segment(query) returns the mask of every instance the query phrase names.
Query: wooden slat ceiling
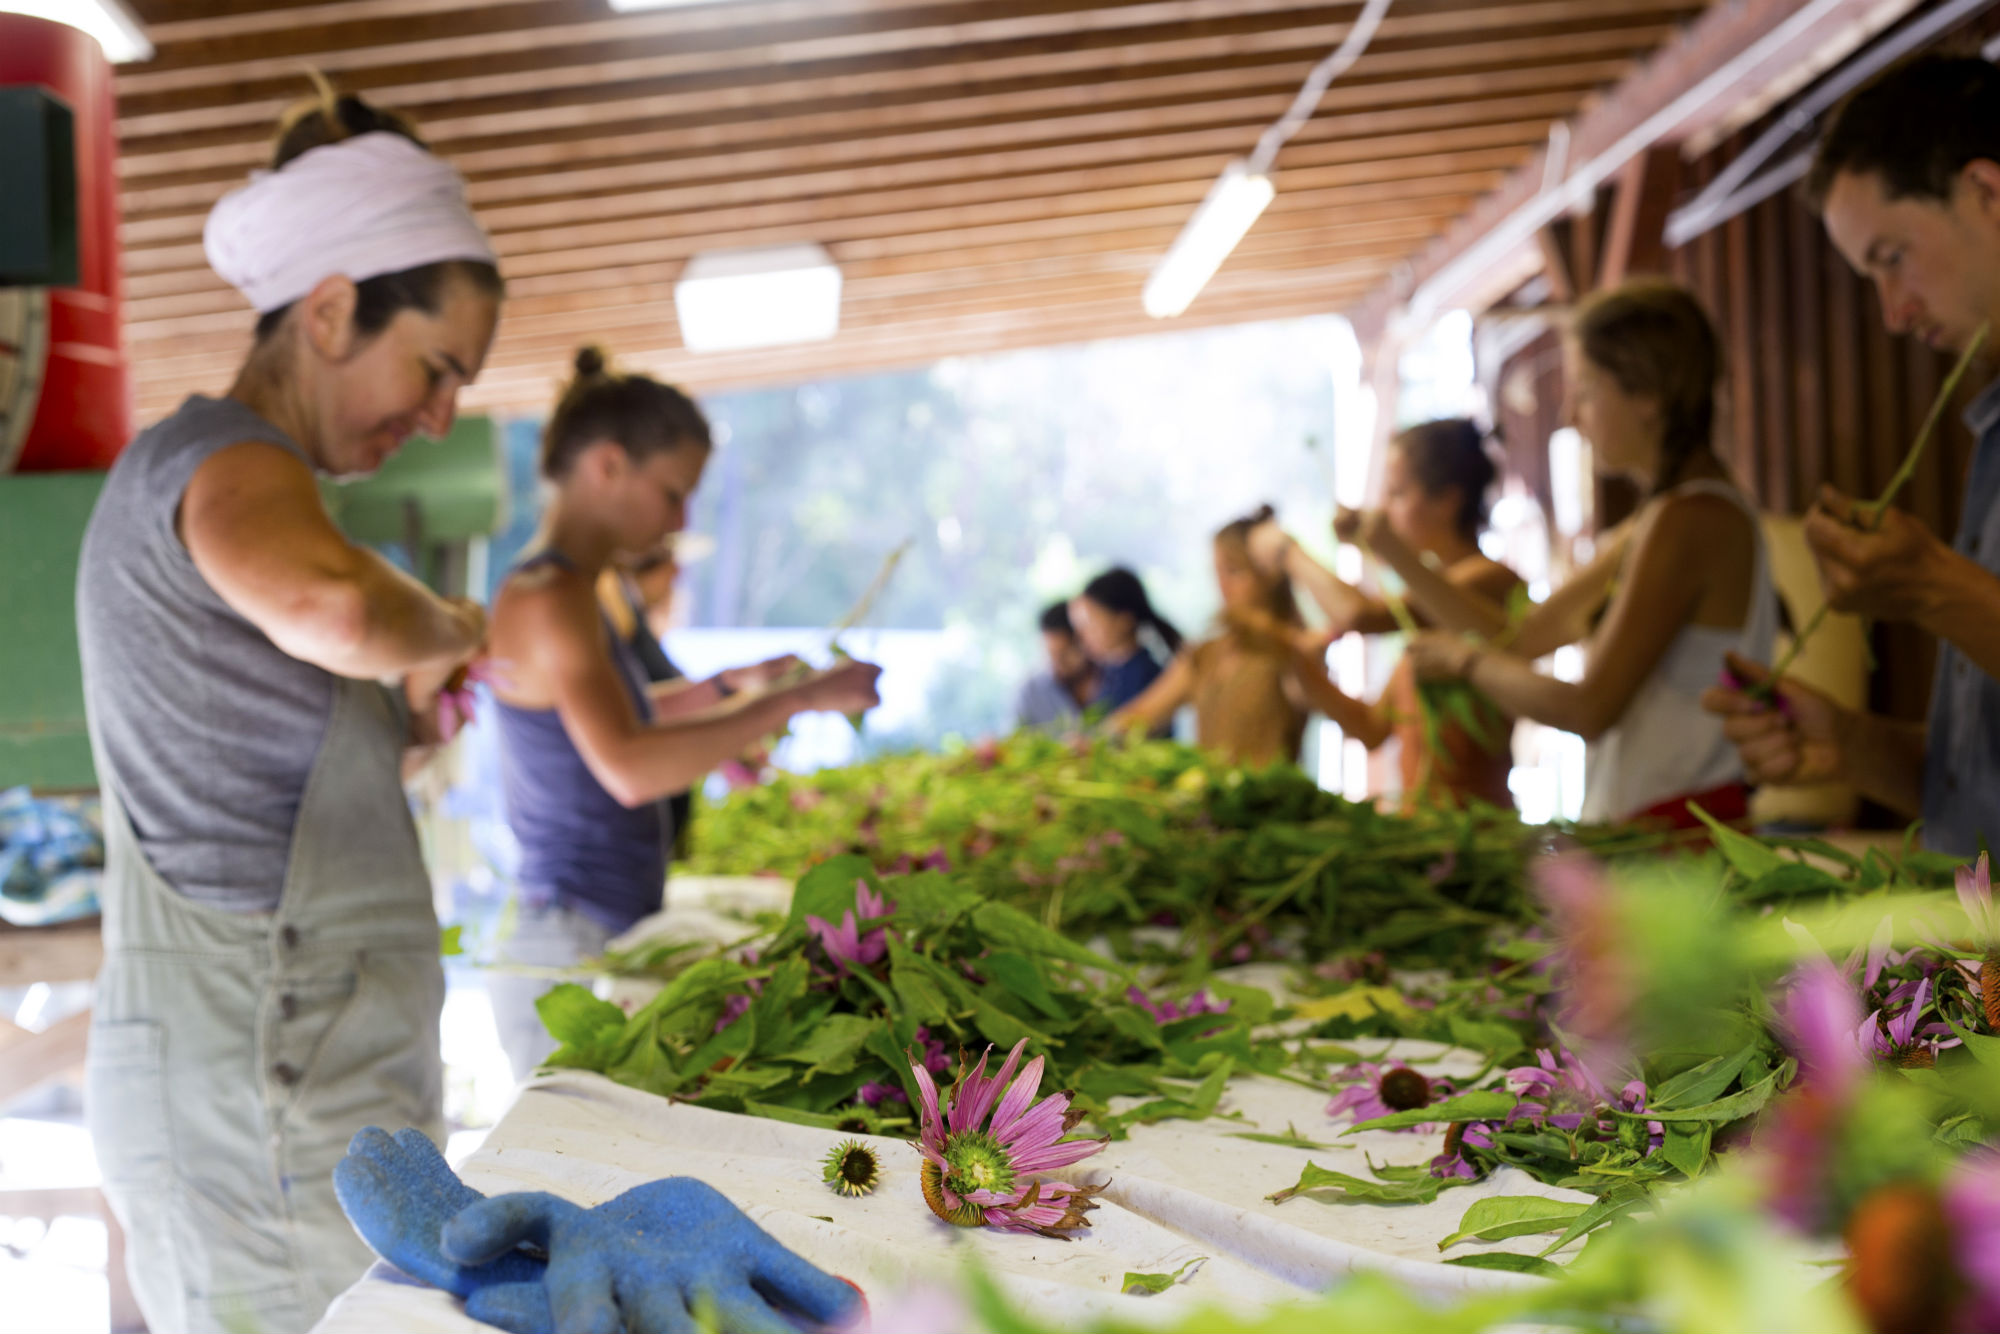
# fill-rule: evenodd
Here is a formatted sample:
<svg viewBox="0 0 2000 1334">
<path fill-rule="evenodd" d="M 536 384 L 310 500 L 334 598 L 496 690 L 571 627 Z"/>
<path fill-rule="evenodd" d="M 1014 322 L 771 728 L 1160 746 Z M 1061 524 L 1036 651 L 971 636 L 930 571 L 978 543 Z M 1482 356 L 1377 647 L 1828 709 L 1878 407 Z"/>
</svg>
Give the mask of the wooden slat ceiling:
<svg viewBox="0 0 2000 1334">
<path fill-rule="evenodd" d="M 1594 91 L 1613 83 L 1705 6 L 1693 0 L 1397 0 L 1368 50 L 1278 159 L 1276 201 L 1186 316 L 1163 327 L 1140 310 L 1142 283 L 1222 167 L 1282 113 L 1310 68 L 1344 37 L 1361 4 L 1263 0 L 738 0 L 619 15 L 602 0 L 322 0 L 134 0 L 158 56 L 118 73 L 127 332 L 145 422 L 193 390 L 224 386 L 248 343 L 249 311 L 203 264 L 199 232 L 209 206 L 264 158 L 275 116 L 304 90 L 303 64 L 418 119 L 432 144 L 461 167 L 511 283 L 499 343 L 467 406 L 526 412 L 544 406 L 577 341 L 603 340 L 619 357 L 703 390 L 934 361 L 940 356 L 1337 310 L 1380 280 L 1528 157 Z M 817 240 L 841 263 L 846 283 L 840 336 L 825 344 L 700 357 L 681 348 L 670 294 L 683 263 L 700 249 Z"/>
</svg>

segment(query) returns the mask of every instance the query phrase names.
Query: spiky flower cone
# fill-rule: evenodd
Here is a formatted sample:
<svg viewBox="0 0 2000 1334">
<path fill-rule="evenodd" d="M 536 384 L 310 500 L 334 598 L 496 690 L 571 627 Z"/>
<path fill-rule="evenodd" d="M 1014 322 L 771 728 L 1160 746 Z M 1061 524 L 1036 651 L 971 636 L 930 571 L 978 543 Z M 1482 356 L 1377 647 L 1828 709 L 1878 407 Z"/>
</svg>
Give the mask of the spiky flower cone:
<svg viewBox="0 0 2000 1334">
<path fill-rule="evenodd" d="M 1989 950 L 1983 961 L 1980 973 L 1980 986 L 1983 1011 L 1989 1033 L 2000 1034 L 2000 950 Z"/>
</svg>

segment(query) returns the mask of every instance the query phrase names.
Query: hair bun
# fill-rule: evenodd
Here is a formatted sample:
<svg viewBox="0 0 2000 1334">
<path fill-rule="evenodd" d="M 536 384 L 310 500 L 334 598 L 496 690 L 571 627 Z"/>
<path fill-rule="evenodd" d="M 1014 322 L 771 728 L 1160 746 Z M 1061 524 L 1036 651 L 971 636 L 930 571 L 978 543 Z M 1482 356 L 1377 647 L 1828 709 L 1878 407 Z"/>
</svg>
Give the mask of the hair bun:
<svg viewBox="0 0 2000 1334">
<path fill-rule="evenodd" d="M 1247 517 L 1246 522 L 1253 526 L 1276 519 L 1276 511 L 1273 505 L 1266 503 L 1259 507 Z"/>
<path fill-rule="evenodd" d="M 595 344 L 579 347 L 574 359 L 574 370 L 578 377 L 594 377 L 604 373 L 607 365 L 607 359 L 603 350 Z"/>
</svg>

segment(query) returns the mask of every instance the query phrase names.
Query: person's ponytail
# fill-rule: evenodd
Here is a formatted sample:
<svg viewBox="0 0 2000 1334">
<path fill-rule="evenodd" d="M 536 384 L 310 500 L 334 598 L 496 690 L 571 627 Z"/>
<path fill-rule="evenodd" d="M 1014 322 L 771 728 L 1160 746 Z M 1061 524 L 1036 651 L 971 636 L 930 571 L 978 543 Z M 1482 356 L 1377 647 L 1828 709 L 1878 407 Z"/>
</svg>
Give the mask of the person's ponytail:
<svg viewBox="0 0 2000 1334">
<path fill-rule="evenodd" d="M 1131 616 L 1137 628 L 1150 628 L 1161 640 L 1170 655 L 1177 653 L 1185 640 L 1181 632 L 1154 608 L 1139 577 L 1126 567 L 1114 567 L 1093 579 L 1084 588 L 1082 596 L 1108 610 Z"/>
</svg>

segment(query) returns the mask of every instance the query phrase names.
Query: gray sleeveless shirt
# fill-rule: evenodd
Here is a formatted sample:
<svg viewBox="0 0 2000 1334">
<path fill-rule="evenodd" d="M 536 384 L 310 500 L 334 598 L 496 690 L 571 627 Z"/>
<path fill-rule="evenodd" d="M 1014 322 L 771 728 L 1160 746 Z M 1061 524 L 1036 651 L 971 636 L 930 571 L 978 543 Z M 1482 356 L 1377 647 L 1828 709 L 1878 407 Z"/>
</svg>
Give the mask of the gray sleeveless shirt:
<svg viewBox="0 0 2000 1334">
<path fill-rule="evenodd" d="M 237 400 L 193 396 L 171 416 L 141 432 L 114 464 L 87 528 L 78 572 L 77 613 L 86 703 L 98 741 L 119 781 L 119 796 L 144 856 L 170 887 L 196 901 L 235 912 L 270 912 L 279 905 L 298 808 L 332 708 L 334 677 L 280 651 L 259 629 L 227 606 L 199 573 L 175 529 L 181 499 L 196 469 L 218 450 L 247 441 L 268 442 L 305 459 L 297 444 Z"/>
</svg>

